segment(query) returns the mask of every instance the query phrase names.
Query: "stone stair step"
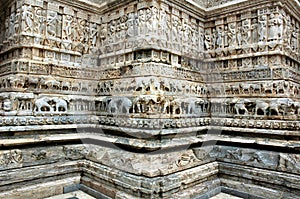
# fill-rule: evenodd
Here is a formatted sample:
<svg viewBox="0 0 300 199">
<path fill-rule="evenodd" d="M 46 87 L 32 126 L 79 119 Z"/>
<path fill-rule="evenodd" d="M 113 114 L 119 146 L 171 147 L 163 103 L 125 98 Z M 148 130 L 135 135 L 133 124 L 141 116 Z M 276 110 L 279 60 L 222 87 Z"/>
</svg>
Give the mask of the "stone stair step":
<svg viewBox="0 0 300 199">
<path fill-rule="evenodd" d="M 44 199 L 96 199 L 96 198 L 82 191 L 78 190 L 79 191 L 76 191 L 68 193 L 63 194 L 50 197 Z"/>
<path fill-rule="evenodd" d="M 219 193 L 221 194 L 217 194 L 217 195 L 210 198 L 211 199 L 243 199 L 239 197 L 238 197 L 223 193 Z"/>
</svg>

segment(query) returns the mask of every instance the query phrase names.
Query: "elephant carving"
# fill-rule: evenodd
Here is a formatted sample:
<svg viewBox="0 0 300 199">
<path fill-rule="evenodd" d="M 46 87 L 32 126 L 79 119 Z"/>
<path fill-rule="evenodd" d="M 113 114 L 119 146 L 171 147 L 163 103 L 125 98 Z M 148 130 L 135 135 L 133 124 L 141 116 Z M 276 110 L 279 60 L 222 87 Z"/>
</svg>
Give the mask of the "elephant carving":
<svg viewBox="0 0 300 199">
<path fill-rule="evenodd" d="M 256 103 L 255 109 L 255 113 L 256 117 L 258 114 L 258 112 L 260 109 L 263 113 L 265 117 L 267 114 L 267 110 L 269 107 L 269 103 L 266 102 L 261 100 L 256 100 L 255 105 Z"/>
<path fill-rule="evenodd" d="M 61 90 L 66 90 L 67 91 L 71 90 L 71 82 L 67 81 L 62 81 L 61 86 Z"/>
<path fill-rule="evenodd" d="M 30 76 L 32 77 L 27 77 L 26 80 L 26 85 L 27 87 L 38 88 L 39 82 L 40 82 L 39 77 L 38 77 Z"/>
<path fill-rule="evenodd" d="M 246 106 L 247 106 L 248 103 L 251 103 L 251 101 L 246 99 L 233 99 L 234 106 L 236 113 L 236 114 L 240 115 L 242 111 L 244 115 L 248 115 L 249 113 L 249 112 Z"/>
<path fill-rule="evenodd" d="M 196 114 L 197 112 L 196 103 L 201 104 L 205 101 L 199 98 L 179 98 L 174 100 L 171 103 L 172 109 L 172 113 L 175 114 Z"/>
<path fill-rule="evenodd" d="M 293 100 L 292 100 L 288 98 L 279 98 L 281 99 L 277 99 L 270 102 L 269 111 L 271 116 L 271 114 L 279 115 L 281 111 L 283 114 L 283 115 L 287 114 L 287 109 L 291 107 L 294 103 Z"/>
<path fill-rule="evenodd" d="M 116 97 L 111 99 L 107 106 L 107 112 L 110 113 L 114 113 L 119 114 L 124 113 L 129 114 L 130 109 L 132 106 L 132 101 L 129 99 L 125 97 Z"/>
<path fill-rule="evenodd" d="M 66 101 L 62 99 L 58 98 L 53 98 L 53 100 L 55 103 L 55 111 L 58 112 L 66 112 L 67 110 L 67 106 L 68 106 Z"/>
<path fill-rule="evenodd" d="M 35 103 L 35 113 L 56 113 L 67 112 L 68 108 L 68 104 L 66 100 L 56 97 L 53 98 L 43 97 L 44 98 L 36 99 L 34 105 Z"/>
<path fill-rule="evenodd" d="M 40 87 L 46 87 L 48 89 L 59 89 L 60 87 L 60 82 L 50 77 L 42 77 L 40 81 Z"/>
<path fill-rule="evenodd" d="M 291 99 L 287 98 L 279 98 L 281 99 L 276 99 L 269 102 L 264 101 L 260 100 L 256 100 L 255 103 L 256 104 L 255 113 L 257 116 L 259 110 L 263 111 L 264 116 L 266 116 L 268 112 L 269 114 L 270 115 L 279 115 L 282 111 L 283 115 L 287 114 L 287 110 L 293 106 L 295 107 L 295 103 Z"/>
<path fill-rule="evenodd" d="M 153 104 L 157 104 L 161 102 L 161 97 L 160 97 L 156 95 L 140 95 L 134 99 L 134 108 L 136 113 L 143 113 L 147 111 L 153 111 Z"/>
<path fill-rule="evenodd" d="M 50 101 L 50 99 L 46 97 L 42 97 L 44 98 L 37 99 L 35 102 L 36 112 L 38 113 L 49 112 L 53 112 L 54 109 L 53 108 L 49 103 Z"/>
<path fill-rule="evenodd" d="M 300 102 L 294 102 L 293 105 L 295 107 L 295 111 L 296 115 L 299 115 L 300 113 Z"/>
</svg>

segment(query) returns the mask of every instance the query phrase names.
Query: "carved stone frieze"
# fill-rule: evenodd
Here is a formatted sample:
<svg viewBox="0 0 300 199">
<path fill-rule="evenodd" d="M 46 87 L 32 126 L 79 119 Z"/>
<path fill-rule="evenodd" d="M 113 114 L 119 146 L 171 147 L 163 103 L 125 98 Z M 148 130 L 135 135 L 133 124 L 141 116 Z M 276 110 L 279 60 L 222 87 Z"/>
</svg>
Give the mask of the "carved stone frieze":
<svg viewBox="0 0 300 199">
<path fill-rule="evenodd" d="M 300 40 L 299 1 L 227 0 L 181 0 L 167 1 L 147 0 L 110 1 L 30 0 L 0 0 L 0 130 L 3 149 L 0 153 L 0 171 L 22 169 L 42 168 L 35 179 L 28 177 L 11 181 L 1 180 L 0 193 L 17 182 L 17 189 L 27 181 L 41 182 L 44 177 L 53 183 L 59 176 L 80 175 L 80 183 L 88 184 L 92 189 L 108 194 L 112 198 L 133 197 L 146 198 L 199 198 L 213 196 L 219 186 L 250 192 L 269 193 L 270 198 L 276 198 L 270 187 L 274 184 L 274 190 L 287 198 L 291 198 L 287 190 L 291 189 L 296 196 L 300 189 L 296 182 L 299 178 L 298 133 L 300 129 Z M 66 169 L 61 171 L 51 166 L 54 162 Z M 257 182 L 265 188 L 258 188 Z"/>
</svg>

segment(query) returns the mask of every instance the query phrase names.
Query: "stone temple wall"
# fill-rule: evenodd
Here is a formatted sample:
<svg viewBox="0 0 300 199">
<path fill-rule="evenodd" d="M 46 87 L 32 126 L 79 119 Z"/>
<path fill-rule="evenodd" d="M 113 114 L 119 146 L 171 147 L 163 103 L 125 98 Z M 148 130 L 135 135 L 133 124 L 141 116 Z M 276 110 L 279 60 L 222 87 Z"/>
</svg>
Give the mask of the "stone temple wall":
<svg viewBox="0 0 300 199">
<path fill-rule="evenodd" d="M 98 198 L 208 198 L 222 191 L 247 198 L 300 198 L 300 153 L 299 149 L 300 135 L 300 36 L 300 6 L 298 1 L 271 0 L 199 1 L 174 0 L 126 1 L 16 0 L 0 1 L 0 167 L 0 198 L 44 198 L 80 189 Z"/>
</svg>

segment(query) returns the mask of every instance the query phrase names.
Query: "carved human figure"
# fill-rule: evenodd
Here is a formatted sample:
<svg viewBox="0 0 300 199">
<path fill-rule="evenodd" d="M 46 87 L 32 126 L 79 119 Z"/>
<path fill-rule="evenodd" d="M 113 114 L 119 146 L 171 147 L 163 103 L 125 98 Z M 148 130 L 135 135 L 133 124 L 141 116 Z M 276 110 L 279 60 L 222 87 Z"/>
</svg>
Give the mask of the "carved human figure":
<svg viewBox="0 0 300 199">
<path fill-rule="evenodd" d="M 139 35 L 143 35 L 145 33 L 146 29 L 146 11 L 143 9 L 142 9 L 138 11 L 138 17 L 139 31 L 138 30 Z"/>
<path fill-rule="evenodd" d="M 49 36 L 56 37 L 57 27 L 57 13 L 53 11 L 48 10 L 50 11 L 48 11 L 47 24 L 47 33 Z"/>
<path fill-rule="evenodd" d="M 151 8 L 152 16 L 150 21 L 152 24 L 151 32 L 157 33 L 156 32 L 158 31 L 159 17 L 159 12 L 157 8 L 155 7 L 153 7 Z"/>
<path fill-rule="evenodd" d="M 299 30 L 295 25 L 292 33 L 291 44 L 291 48 L 295 51 L 299 50 L 298 49 L 298 32 Z"/>
<path fill-rule="evenodd" d="M 198 34 L 199 38 L 198 40 L 199 42 L 199 48 L 200 52 L 203 52 L 205 48 L 204 39 L 205 39 L 204 36 L 204 32 L 203 28 L 199 28 L 199 36 Z"/>
<path fill-rule="evenodd" d="M 15 15 L 15 18 L 14 22 L 15 22 L 13 26 L 14 28 L 14 32 L 15 34 L 19 34 L 20 33 L 21 23 L 21 14 L 19 9 L 18 8 Z"/>
<path fill-rule="evenodd" d="M 160 35 L 161 36 L 167 40 L 171 39 L 170 38 L 170 32 L 171 28 L 170 15 L 166 13 L 166 11 L 165 10 L 161 10 L 160 13 L 160 21 L 159 25 Z"/>
<path fill-rule="evenodd" d="M 134 13 L 130 13 L 128 14 L 127 27 L 128 27 L 127 32 L 127 37 L 132 37 L 136 35 L 137 35 L 137 31 L 138 23 L 137 15 Z"/>
<path fill-rule="evenodd" d="M 236 44 L 236 25 L 233 23 L 232 23 L 228 25 L 228 34 L 227 32 L 228 38 L 228 43 L 229 47 L 234 47 Z"/>
<path fill-rule="evenodd" d="M 146 26 L 144 27 L 146 27 L 145 32 L 145 34 L 150 34 L 148 33 L 153 32 L 153 28 L 152 24 L 153 20 L 153 15 L 151 14 L 153 14 L 151 9 L 150 8 L 146 8 L 148 9 L 145 9 L 145 22 Z"/>
<path fill-rule="evenodd" d="M 182 27 L 182 41 L 187 44 L 189 40 L 190 31 L 190 27 L 187 21 L 185 20 L 183 20 Z"/>
<path fill-rule="evenodd" d="M 99 38 L 101 42 L 101 44 L 103 47 L 106 43 L 107 38 L 108 34 L 107 24 L 105 23 L 106 24 L 101 24 L 99 32 Z"/>
<path fill-rule="evenodd" d="M 224 47 L 228 47 L 228 28 L 227 24 L 224 28 L 224 34 L 223 32 L 224 40 Z"/>
<path fill-rule="evenodd" d="M 284 40 L 287 44 L 290 48 L 291 47 L 292 35 L 292 27 L 291 20 L 290 16 L 287 16 L 286 19 L 285 23 L 286 25 L 285 29 Z"/>
<path fill-rule="evenodd" d="M 239 27 L 238 26 L 236 35 L 238 47 L 239 46 L 243 45 L 242 44 L 242 29 L 243 28 Z"/>
<path fill-rule="evenodd" d="M 245 45 L 250 43 L 251 33 L 250 21 L 249 20 L 245 20 L 244 22 L 243 20 L 242 29 L 242 44 L 244 44 Z"/>
<path fill-rule="evenodd" d="M 116 41 L 121 41 L 125 39 L 126 37 L 128 27 L 127 26 L 127 15 L 124 15 L 117 20 L 116 31 Z"/>
<path fill-rule="evenodd" d="M 94 24 L 91 24 L 90 33 L 90 40 L 91 46 L 96 47 L 98 38 L 98 28 L 96 23 L 92 23 Z"/>
<path fill-rule="evenodd" d="M 191 42 L 190 42 L 192 46 L 192 47 L 194 50 L 198 50 L 200 49 L 199 46 L 200 42 L 199 44 L 199 37 L 200 39 L 199 35 L 198 28 L 196 24 L 192 24 L 191 27 L 191 33 L 190 38 L 191 36 Z"/>
<path fill-rule="evenodd" d="M 111 21 L 108 25 L 108 35 L 107 33 L 108 37 L 108 42 L 111 43 L 115 42 L 116 25 L 116 21 L 115 20 Z"/>
<path fill-rule="evenodd" d="M 12 37 L 15 33 L 15 26 L 14 28 L 15 22 L 15 15 L 13 12 L 10 16 L 8 30 L 9 34 L 8 32 L 8 37 Z"/>
<path fill-rule="evenodd" d="M 282 14 L 279 13 L 277 17 L 278 29 L 277 33 L 279 41 L 280 40 L 284 39 L 283 38 L 284 24 L 284 20 Z"/>
<path fill-rule="evenodd" d="M 62 27 L 63 22 L 63 18 L 62 15 L 59 14 L 57 17 L 56 30 L 56 36 L 60 38 L 62 37 L 62 31 L 63 25 Z"/>
<path fill-rule="evenodd" d="M 25 24 L 24 31 L 27 32 L 32 33 L 34 29 L 35 25 L 34 27 L 34 10 L 32 6 L 30 5 L 26 5 L 24 6 L 23 7 L 23 12 L 22 21 L 23 19 Z"/>
<path fill-rule="evenodd" d="M 172 16 L 172 41 L 174 42 L 178 42 L 179 36 L 178 32 L 179 26 L 180 25 L 179 18 L 176 16 Z"/>
<path fill-rule="evenodd" d="M 207 31 L 206 30 L 204 37 L 204 46 L 206 50 L 211 50 L 212 48 L 212 44 L 211 46 L 212 41 L 211 34 Z"/>
<path fill-rule="evenodd" d="M 254 43 L 258 42 L 258 26 L 257 19 L 253 19 L 251 27 L 252 37 L 252 43 Z"/>
<path fill-rule="evenodd" d="M 216 36 L 217 34 L 216 39 L 216 47 L 218 48 L 222 48 L 223 46 L 223 28 L 222 27 L 218 27 L 217 30 Z"/>
<path fill-rule="evenodd" d="M 258 30 L 259 42 L 261 42 L 266 41 L 267 33 L 267 16 L 265 15 L 263 15 L 259 17 L 258 24 Z"/>
<path fill-rule="evenodd" d="M 215 49 L 216 47 L 217 36 L 217 32 L 215 28 L 214 30 L 213 28 L 211 38 L 211 43 L 212 49 Z"/>
<path fill-rule="evenodd" d="M 278 33 L 277 35 L 278 29 L 278 22 L 276 18 L 274 13 L 272 13 L 271 15 L 270 13 L 269 26 L 269 32 L 268 39 L 269 41 L 273 41 L 278 39 Z"/>
<path fill-rule="evenodd" d="M 79 39 L 78 37 L 77 40 L 84 44 L 88 44 L 89 40 L 89 34 L 90 30 L 89 25 L 87 21 L 88 20 L 82 19 L 80 20 L 79 21 L 78 26 L 78 30 L 76 31 L 78 31 L 77 35 L 79 35 Z"/>
<path fill-rule="evenodd" d="M 184 34 L 183 25 L 181 19 L 179 19 L 179 23 L 177 27 L 177 34 L 178 36 L 177 41 L 180 42 L 182 41 L 184 35 L 182 34 Z"/>
<path fill-rule="evenodd" d="M 64 35 L 64 39 L 68 40 L 72 40 L 73 34 L 72 26 L 73 22 L 73 17 L 69 15 L 65 15 L 63 22 L 64 20 L 64 29 L 63 27 Z"/>
<path fill-rule="evenodd" d="M 9 19 L 10 18 L 6 17 L 4 23 L 5 30 L 4 37 L 6 38 L 3 38 L 4 40 L 9 38 L 10 34 L 9 36 L 10 32 L 9 34 L 10 29 L 9 31 L 10 27 L 10 24 Z"/>
<path fill-rule="evenodd" d="M 45 14 L 45 10 L 44 10 L 40 8 L 36 8 L 35 11 L 35 18 L 34 16 L 35 24 L 35 29 L 34 27 L 35 32 L 39 34 L 44 35 L 46 30 L 46 23 L 45 25 L 46 19 Z"/>
</svg>

